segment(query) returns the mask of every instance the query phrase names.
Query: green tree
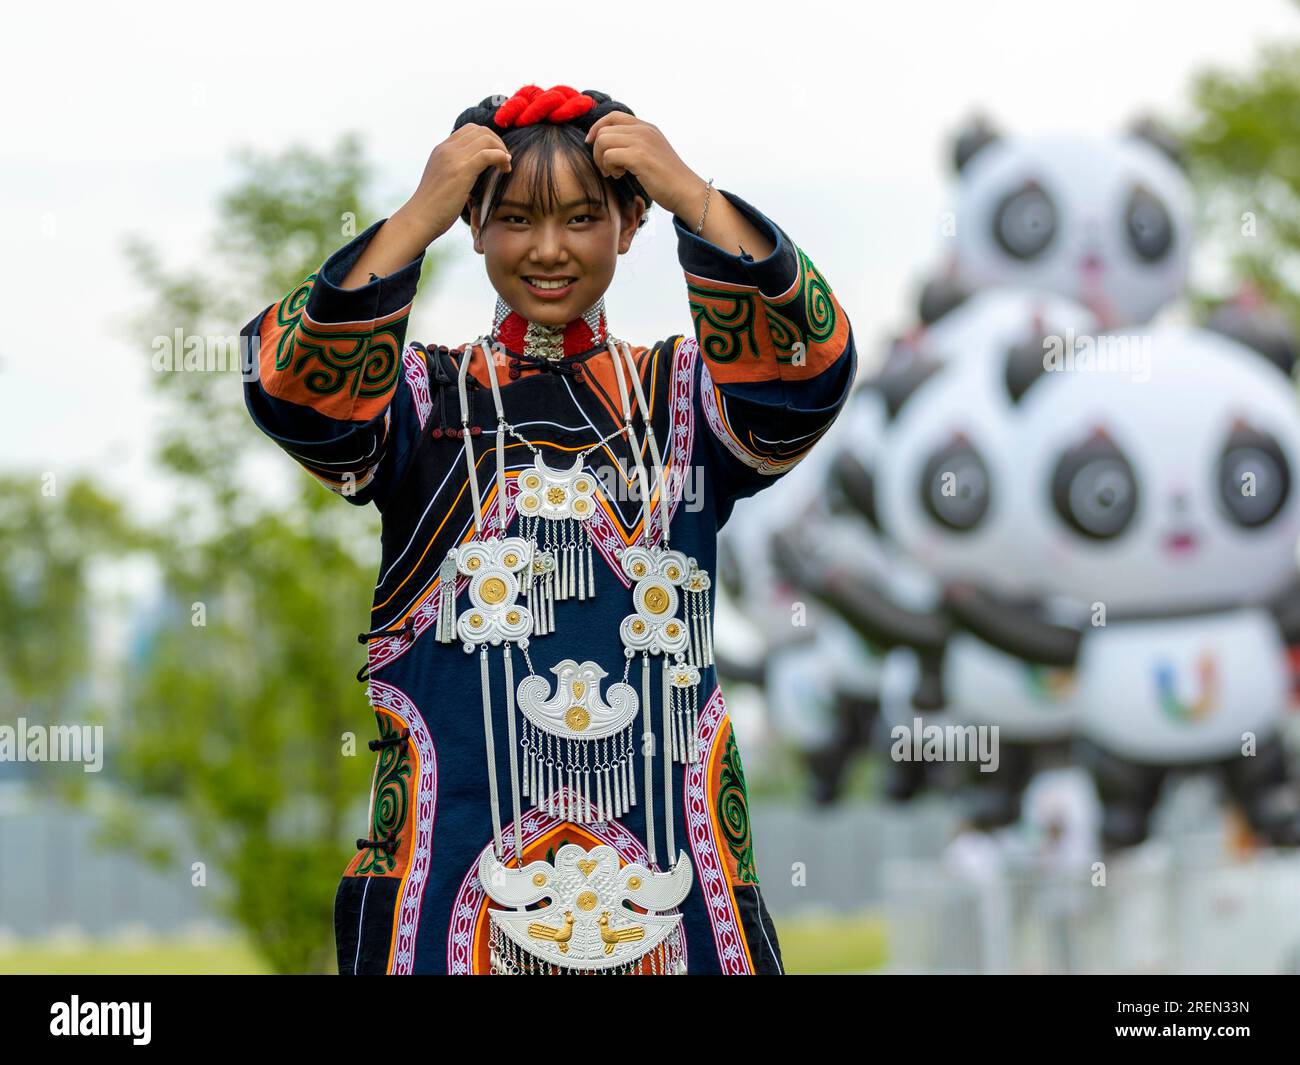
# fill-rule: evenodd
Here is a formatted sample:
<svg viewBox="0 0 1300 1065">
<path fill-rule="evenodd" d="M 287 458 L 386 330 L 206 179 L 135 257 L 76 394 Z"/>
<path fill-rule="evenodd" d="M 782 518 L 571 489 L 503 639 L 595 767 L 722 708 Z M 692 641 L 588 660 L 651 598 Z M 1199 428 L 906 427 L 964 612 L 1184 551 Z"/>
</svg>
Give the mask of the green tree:
<svg viewBox="0 0 1300 1065">
<path fill-rule="evenodd" d="M 1192 91 L 1194 118 L 1185 131 L 1189 164 L 1202 203 L 1205 235 L 1210 257 L 1227 265 L 1236 280 L 1250 282 L 1300 324 L 1300 42 L 1278 43 L 1262 49 L 1255 63 L 1246 71 L 1209 70 L 1198 77 Z"/>
<path fill-rule="evenodd" d="M 356 508 L 321 487 L 257 431 L 244 407 L 239 372 L 159 372 L 154 375 L 165 410 L 158 457 L 175 506 L 159 531 L 157 558 L 168 600 L 142 666 L 129 682 L 128 727 L 118 753 L 125 794 L 107 823 L 114 839 L 143 853 L 156 844 L 148 813 L 159 800 L 180 811 L 197 851 L 183 854 L 164 846 L 160 857 L 186 876 L 197 861 L 229 885 L 215 905 L 239 921 L 275 971 L 333 971 L 332 912 L 335 889 L 363 823 L 374 758 L 365 743 L 377 733 L 364 690 L 352 677 L 365 655 L 355 636 L 368 627 L 369 603 L 378 565 L 378 520 L 373 508 Z M 327 154 L 295 147 L 273 157 L 239 153 L 239 182 L 220 202 L 211 251 L 186 272 L 169 271 L 149 244 L 133 238 L 126 251 L 151 300 L 133 332 L 149 340 L 150 357 L 178 331 L 220 347 L 257 313 L 295 287 L 369 220 L 372 177 L 357 138 L 347 135 Z M 355 733 L 353 756 L 343 753 L 347 733 Z"/>
<path fill-rule="evenodd" d="M 148 537 L 131 523 L 119 502 L 103 494 L 90 479 L 49 473 L 0 475 L 0 719 L 12 724 L 20 716 L 33 724 L 110 724 L 109 711 L 95 691 L 89 666 L 95 658 L 95 634 L 101 629 L 92 577 L 95 566 L 148 547 Z M 41 790 L 75 802 L 87 784 L 84 772 L 63 773 L 48 763 L 23 766 L 24 775 L 39 775 Z"/>
</svg>

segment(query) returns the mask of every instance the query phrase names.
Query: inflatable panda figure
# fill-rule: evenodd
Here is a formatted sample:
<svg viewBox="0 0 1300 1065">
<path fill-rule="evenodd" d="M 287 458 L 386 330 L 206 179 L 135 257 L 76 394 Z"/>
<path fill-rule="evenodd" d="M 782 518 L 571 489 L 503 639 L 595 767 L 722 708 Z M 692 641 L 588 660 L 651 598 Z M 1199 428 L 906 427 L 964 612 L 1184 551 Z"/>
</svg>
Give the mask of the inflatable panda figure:
<svg viewBox="0 0 1300 1065">
<path fill-rule="evenodd" d="M 958 175 L 951 232 L 942 277 L 927 284 L 920 304 L 923 322 L 935 321 L 967 293 L 993 287 L 1024 286 L 1048 290 L 1087 306 L 1106 328 L 1145 322 L 1184 293 L 1193 225 L 1193 199 L 1171 139 L 1149 124 L 1139 125 L 1131 135 L 1103 138 L 1064 137 L 1002 137 L 980 122 L 958 136 L 955 154 Z"/>
<path fill-rule="evenodd" d="M 1020 468 L 1007 523 L 1017 531 L 1017 555 L 1042 590 L 1075 601 L 1079 617 L 1071 625 L 1049 620 L 978 585 L 951 587 L 946 605 L 961 624 L 1008 652 L 1047 666 L 1073 669 L 1080 759 L 1093 775 L 1104 810 L 1102 837 L 1111 846 L 1129 846 L 1145 840 L 1163 781 L 1170 770 L 1217 769 L 1254 831 L 1274 844 L 1300 845 L 1300 819 L 1278 728 L 1290 698 L 1287 648 L 1300 634 L 1296 549 L 1300 531 L 1300 415 L 1288 377 L 1250 348 L 1215 332 L 1169 327 L 1123 341 L 1146 345 L 1145 371 L 1104 369 L 1099 361 L 1054 373 L 1022 354 L 1008 359 L 1005 377 L 1018 410 L 1011 446 Z"/>
<path fill-rule="evenodd" d="M 878 566 L 871 533 L 857 514 L 836 503 L 827 470 L 828 457 L 841 447 L 870 450 L 878 436 L 881 413 L 871 397 L 859 388 L 825 436 L 801 463 L 760 495 L 738 501 L 734 517 L 719 533 L 719 574 L 728 604 L 719 604 L 756 631 L 762 649 L 755 668 L 721 659 L 718 667 L 735 679 L 748 680 L 763 688 L 770 726 L 799 752 L 809 773 L 812 799 L 822 805 L 839 800 L 849 766 L 867 747 L 879 704 L 879 659 L 846 622 L 791 584 L 787 576 L 774 567 L 770 548 L 773 537 L 784 528 L 826 555 Z"/>
<path fill-rule="evenodd" d="M 1020 797 L 1047 747 L 1061 748 L 1070 737 L 1073 722 L 1067 675 L 1023 662 L 954 627 L 941 605 L 943 585 L 954 580 L 986 582 L 1003 595 L 1028 595 L 1030 574 L 1020 570 L 1011 498 L 1019 466 L 1008 440 L 1015 409 L 1002 376 L 1009 351 L 1025 348 L 1042 360 L 1045 334 L 1068 338 L 1095 330 L 1096 320 L 1081 306 L 1047 293 L 1011 289 L 981 292 L 927 333 L 915 360 L 887 371 L 877 382 L 878 401 L 890 415 L 871 455 L 847 450 L 833 460 L 845 494 L 854 500 L 889 550 L 892 566 L 884 580 L 858 572 L 834 579 L 831 596 L 838 609 L 870 639 L 889 650 L 883 670 L 881 700 L 882 732 L 934 725 L 999 726 L 1000 765 L 987 773 L 969 765 L 968 816 L 981 828 L 1010 824 L 1018 815 Z M 886 786 L 891 797 L 908 798 L 920 789 L 923 766 L 894 761 Z"/>
</svg>

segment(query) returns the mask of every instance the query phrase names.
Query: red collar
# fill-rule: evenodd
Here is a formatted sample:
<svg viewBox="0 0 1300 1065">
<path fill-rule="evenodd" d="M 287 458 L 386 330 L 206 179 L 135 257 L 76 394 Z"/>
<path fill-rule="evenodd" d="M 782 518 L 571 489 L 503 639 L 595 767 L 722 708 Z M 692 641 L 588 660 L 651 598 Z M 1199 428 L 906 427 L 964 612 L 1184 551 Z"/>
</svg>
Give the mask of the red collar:
<svg viewBox="0 0 1300 1065">
<path fill-rule="evenodd" d="M 607 323 L 602 309 L 597 318 L 599 328 L 594 332 L 584 317 L 580 316 L 569 321 L 562 327 L 563 358 L 589 353 L 593 348 L 604 347 L 607 334 Z M 492 339 L 500 341 L 512 354 L 540 354 L 534 345 L 526 344 L 526 334 L 530 321 L 518 312 L 511 310 L 497 328 Z"/>
</svg>

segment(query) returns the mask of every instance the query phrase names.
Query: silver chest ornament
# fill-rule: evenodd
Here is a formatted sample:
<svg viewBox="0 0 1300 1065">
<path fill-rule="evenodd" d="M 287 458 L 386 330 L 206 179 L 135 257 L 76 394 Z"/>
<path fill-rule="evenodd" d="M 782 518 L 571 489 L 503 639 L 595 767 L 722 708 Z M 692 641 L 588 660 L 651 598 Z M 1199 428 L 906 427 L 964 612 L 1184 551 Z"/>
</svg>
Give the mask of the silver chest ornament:
<svg viewBox="0 0 1300 1065">
<path fill-rule="evenodd" d="M 619 378 L 626 425 L 580 453 L 569 470 L 552 470 L 530 442 L 535 462 L 517 476 L 521 536 L 505 536 L 505 434 L 516 434 L 505 420 L 492 354 L 482 340 L 496 407 L 497 534 L 485 537 L 465 395 L 465 377 L 474 348 L 466 349 L 459 377 L 464 446 L 477 538 L 450 551 L 440 570 L 439 641 L 460 640 L 467 654 L 478 648 L 493 838 L 477 870 L 486 895 L 500 907 L 489 909 L 491 964 L 495 973 L 581 972 L 674 974 L 685 971 L 681 914 L 664 913 L 684 901 L 694 880 L 691 862 L 674 844 L 673 762 L 699 761 L 696 727 L 700 670 L 713 661 L 709 635 L 709 577 L 691 557 L 667 548 L 668 508 L 662 465 L 630 349 L 619 352 L 608 342 Z M 619 625 L 625 660 L 624 678 L 601 689 L 608 672 L 595 661 L 566 658 L 550 668 L 555 683 L 533 671 L 529 637 L 554 630 L 553 602 L 570 597 L 591 598 L 595 591 L 589 523 L 596 509 L 596 480 L 582 465 L 586 455 L 616 434 L 628 433 L 643 490 L 644 530 L 651 533 L 649 483 L 635 438 L 621 359 L 627 360 L 645 422 L 663 509 L 662 544 L 622 551 L 620 563 L 632 583 L 633 612 Z M 612 847 L 563 845 L 552 862 L 522 862 L 521 799 L 567 822 L 594 824 L 617 818 L 638 802 L 634 763 L 637 710 L 642 711 L 648 864 L 623 865 Z M 515 867 L 505 865 L 488 648 L 501 646 L 505 685 Z M 663 656 L 663 799 L 670 871 L 657 872 L 649 655 Z M 641 697 L 626 679 L 636 653 L 643 658 Z M 529 674 L 515 687 L 511 646 L 521 649 Z M 456 587 L 459 578 L 468 578 L 468 606 L 456 617 Z"/>
<path fill-rule="evenodd" d="M 620 867 L 618 853 L 606 844 L 587 849 L 567 843 L 556 852 L 554 864 L 537 860 L 519 868 L 507 868 L 486 851 L 477 870 L 485 893 L 503 909 L 491 909 L 490 959 L 495 974 L 586 973 L 676 975 L 684 972 L 680 914 L 662 913 L 682 903 L 691 888 L 694 876 L 689 861 L 679 860 L 670 872 L 655 872 L 636 862 Z M 545 906 L 530 910 L 526 906 L 545 900 Z M 625 901 L 643 909 L 643 913 L 626 906 Z"/>
<path fill-rule="evenodd" d="M 568 470 L 556 470 L 547 465 L 539 453 L 534 455 L 533 466 L 517 476 L 519 491 L 515 501 L 522 535 L 536 544 L 535 564 L 525 591 L 537 617 L 536 636 L 554 631 L 554 601 L 575 597 L 583 601 L 595 595 L 593 553 L 589 524 L 596 510 L 596 479 L 583 467 L 587 452 L 582 452 Z"/>
<path fill-rule="evenodd" d="M 520 682 L 516 701 L 524 720 L 520 735 L 525 765 L 523 793 L 548 814 L 578 823 L 598 823 L 623 814 L 637 801 L 632 766 L 634 754 L 633 728 L 639 702 L 635 689 L 623 682 L 612 683 L 602 697 L 599 684 L 608 674 L 597 662 L 565 659 L 551 668 L 556 677 L 554 693 L 544 677 L 532 674 Z"/>
<path fill-rule="evenodd" d="M 643 653 L 643 692 L 649 692 L 648 655 L 663 654 L 665 733 L 669 747 L 668 756 L 683 763 L 699 761 L 697 733 L 700 670 L 713 662 L 710 636 L 709 577 L 692 558 L 677 550 L 636 546 L 623 551 L 620 561 L 625 574 L 634 581 L 632 597 L 634 609 L 620 624 L 620 636 L 628 654 Z M 685 604 L 685 619 L 678 617 L 679 602 Z"/>
</svg>

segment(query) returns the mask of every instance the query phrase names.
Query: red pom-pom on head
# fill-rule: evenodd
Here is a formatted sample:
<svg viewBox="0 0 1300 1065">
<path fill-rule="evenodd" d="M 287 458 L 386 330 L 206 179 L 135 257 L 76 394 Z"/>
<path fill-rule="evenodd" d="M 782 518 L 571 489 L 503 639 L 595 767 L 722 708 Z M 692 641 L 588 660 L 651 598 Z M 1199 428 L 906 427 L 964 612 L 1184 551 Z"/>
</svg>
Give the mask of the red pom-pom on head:
<svg viewBox="0 0 1300 1065">
<path fill-rule="evenodd" d="M 567 86 L 561 85 L 544 90 L 535 85 L 528 85 L 519 90 L 497 109 L 494 119 L 497 125 L 504 128 L 512 126 L 519 127 L 545 120 L 557 124 L 569 121 L 585 113 L 595 106 L 596 100 Z"/>
<path fill-rule="evenodd" d="M 576 91 L 551 113 L 550 120 L 556 123 L 566 122 L 578 117 L 595 107 L 596 101 L 591 97 Z"/>
</svg>

